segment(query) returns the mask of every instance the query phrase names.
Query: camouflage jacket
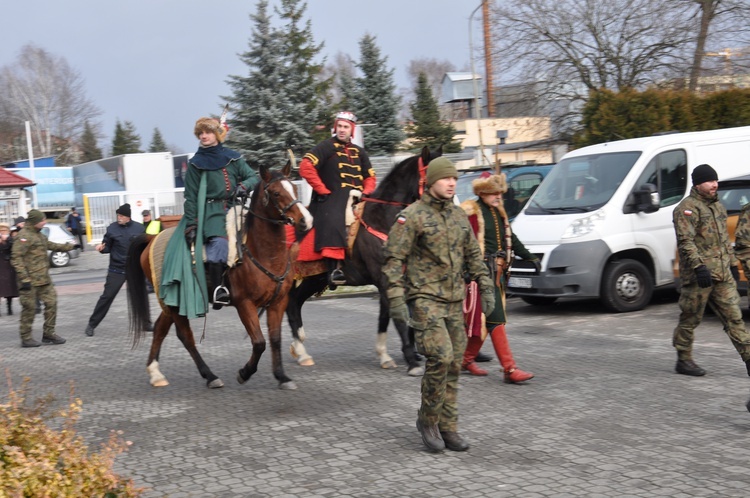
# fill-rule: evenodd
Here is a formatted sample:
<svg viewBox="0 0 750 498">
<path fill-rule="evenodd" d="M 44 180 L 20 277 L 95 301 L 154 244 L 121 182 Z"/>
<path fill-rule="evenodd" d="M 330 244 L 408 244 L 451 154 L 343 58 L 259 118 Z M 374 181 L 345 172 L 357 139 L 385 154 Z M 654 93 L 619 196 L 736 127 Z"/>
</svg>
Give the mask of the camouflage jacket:
<svg viewBox="0 0 750 498">
<path fill-rule="evenodd" d="M 402 211 L 391 229 L 385 247 L 385 263 L 383 271 L 387 279 L 389 298 L 406 296 L 407 302 L 421 296 L 441 302 L 457 302 L 463 300 L 465 291 L 464 270 L 470 278 L 477 281 L 482 293 L 494 291 L 487 269 L 483 263 L 480 249 L 465 213 L 451 201 L 440 201 L 425 193 L 422 198 Z"/>
<path fill-rule="evenodd" d="M 692 283 L 696 281 L 694 270 L 701 265 L 706 265 L 710 272 L 714 281 L 728 281 L 732 279 L 730 267 L 738 264 L 728 236 L 727 227 L 727 214 L 726 210 L 716 197 L 708 198 L 702 195 L 693 186 L 689 196 L 677 205 L 673 212 L 673 220 L 676 234 L 679 257 L 680 277 L 683 283 Z"/>
<path fill-rule="evenodd" d="M 71 251 L 75 244 L 60 244 L 49 241 L 40 231 L 32 226 L 27 226 L 20 230 L 13 244 L 11 261 L 17 275 L 17 280 L 19 284 L 29 283 L 33 286 L 42 286 L 52 283 L 49 274 L 49 258 L 46 250 L 57 251 Z"/>
<path fill-rule="evenodd" d="M 750 257 L 750 203 L 743 205 L 735 231 L 735 245 L 734 247 L 736 258 L 747 261 Z"/>
</svg>

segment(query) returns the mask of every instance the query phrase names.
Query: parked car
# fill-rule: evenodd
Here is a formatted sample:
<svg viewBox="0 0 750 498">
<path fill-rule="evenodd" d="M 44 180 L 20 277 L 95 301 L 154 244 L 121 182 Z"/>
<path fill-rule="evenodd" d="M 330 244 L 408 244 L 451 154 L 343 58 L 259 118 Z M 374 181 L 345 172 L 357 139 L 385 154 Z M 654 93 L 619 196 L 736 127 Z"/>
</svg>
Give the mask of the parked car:
<svg viewBox="0 0 750 498">
<path fill-rule="evenodd" d="M 508 192 L 503 197 L 505 210 L 511 221 L 521 211 L 530 197 L 554 165 L 527 165 L 529 166 L 509 167 L 503 168 L 503 173 L 505 173 L 509 188 Z M 456 197 L 459 202 L 469 199 L 476 199 L 471 185 L 472 181 L 478 178 L 489 169 L 467 171 L 459 176 L 456 188 Z"/>
<path fill-rule="evenodd" d="M 50 241 L 61 244 L 70 243 L 75 244 L 79 241 L 75 238 L 60 225 L 52 223 L 49 223 L 43 227 L 41 231 Z M 80 249 L 74 249 L 70 251 L 48 251 L 48 255 L 50 259 L 50 265 L 53 267 L 63 267 L 68 265 L 71 259 L 79 258 L 80 254 Z"/>
<path fill-rule="evenodd" d="M 744 205 L 750 202 L 750 174 L 721 181 L 720 180 L 717 193 L 719 200 L 725 207 L 728 215 L 727 221 L 728 235 L 733 246 L 735 242 L 735 231 L 738 223 L 740 211 Z M 738 286 L 741 294 L 746 294 L 748 289 L 748 281 L 740 264 L 740 282 Z M 673 268 L 676 287 L 680 289 L 679 268 L 679 256 L 676 254 Z"/>
</svg>

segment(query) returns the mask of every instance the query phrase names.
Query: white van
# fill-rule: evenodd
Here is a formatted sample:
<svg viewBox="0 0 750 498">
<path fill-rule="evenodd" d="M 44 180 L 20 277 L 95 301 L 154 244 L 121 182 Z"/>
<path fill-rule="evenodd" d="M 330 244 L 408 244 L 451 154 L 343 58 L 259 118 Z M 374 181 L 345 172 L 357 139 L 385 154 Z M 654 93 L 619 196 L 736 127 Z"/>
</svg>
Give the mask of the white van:
<svg viewBox="0 0 750 498">
<path fill-rule="evenodd" d="M 532 265 L 519 261 L 513 264 L 507 290 L 530 304 L 550 304 L 559 298 L 599 298 L 608 309 L 617 312 L 641 310 L 648 305 L 655 287 L 673 284 L 673 264 L 676 252 L 676 240 L 672 220 L 672 210 L 689 192 L 692 185 L 690 174 L 697 165 L 708 163 L 716 170 L 720 180 L 750 173 L 750 126 L 710 131 L 670 134 L 605 143 L 579 149 L 566 154 L 548 175 L 512 225 L 514 232 L 527 248 L 541 258 L 542 270 L 538 275 Z"/>
</svg>

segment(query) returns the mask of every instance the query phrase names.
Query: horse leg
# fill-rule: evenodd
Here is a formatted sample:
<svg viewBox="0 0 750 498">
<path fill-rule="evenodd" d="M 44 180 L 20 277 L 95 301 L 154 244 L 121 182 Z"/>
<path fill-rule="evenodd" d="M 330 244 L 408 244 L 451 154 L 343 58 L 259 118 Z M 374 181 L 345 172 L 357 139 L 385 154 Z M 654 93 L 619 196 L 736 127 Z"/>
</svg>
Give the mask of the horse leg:
<svg viewBox="0 0 750 498">
<path fill-rule="evenodd" d="M 409 333 L 409 328 L 406 323 L 395 320 L 392 321 L 398 332 L 402 345 L 402 353 L 407 365 L 407 374 L 410 376 L 422 376 L 424 373 L 424 367 L 420 365 L 416 355 L 416 351 L 414 346 L 413 335 Z M 381 359 L 381 367 L 389 368 L 383 364 L 384 356 L 390 358 L 386 351 L 386 331 L 390 321 L 389 302 L 384 288 L 380 295 L 380 309 L 378 325 L 379 329 L 376 348 Z M 392 361 L 395 368 L 395 362 Z"/>
<path fill-rule="evenodd" d="M 249 361 L 238 371 L 237 380 L 239 384 L 243 384 L 249 380 L 251 376 L 257 372 L 257 365 L 266 347 L 266 343 L 261 330 L 258 315 L 258 311 L 254 304 L 248 299 L 244 299 L 234 303 L 237 312 L 251 340 L 252 346 L 252 352 Z"/>
<path fill-rule="evenodd" d="M 327 276 L 324 273 L 322 276 L 318 275 L 303 279 L 299 285 L 293 287 L 289 294 L 289 298 L 286 310 L 290 327 L 292 330 L 293 340 L 290 346 L 290 353 L 300 366 L 311 366 L 315 364 L 313 359 L 307 352 L 304 346 L 305 334 L 301 313 L 302 307 L 308 298 L 317 293 L 325 289 Z"/>
<path fill-rule="evenodd" d="M 281 326 L 283 318 L 283 312 L 286 303 L 280 302 L 267 309 L 267 321 L 269 340 L 271 347 L 273 373 L 279 384 L 279 388 L 283 390 L 296 390 L 297 386 L 285 373 L 283 368 L 281 352 Z"/>
<path fill-rule="evenodd" d="M 397 368 L 397 364 L 387 352 L 387 330 L 390 319 L 389 312 L 389 306 L 386 298 L 385 300 L 381 292 L 378 322 L 378 330 L 375 350 L 378 356 L 380 363 L 382 369 L 393 369 Z"/>
<path fill-rule="evenodd" d="M 155 322 L 151 346 L 147 362 L 147 370 L 150 380 L 150 384 L 154 387 L 163 387 L 168 385 L 169 383 L 165 376 L 160 371 L 158 362 L 161 346 L 169 331 L 173 322 L 172 315 L 162 312 Z"/>
<path fill-rule="evenodd" d="M 209 388 L 220 388 L 224 386 L 223 381 L 214 374 L 203 360 L 197 349 L 189 321 L 185 316 L 177 315 L 176 313 L 172 316 L 175 324 L 177 336 L 184 346 L 188 351 L 197 367 L 201 376 L 205 379 Z"/>
</svg>

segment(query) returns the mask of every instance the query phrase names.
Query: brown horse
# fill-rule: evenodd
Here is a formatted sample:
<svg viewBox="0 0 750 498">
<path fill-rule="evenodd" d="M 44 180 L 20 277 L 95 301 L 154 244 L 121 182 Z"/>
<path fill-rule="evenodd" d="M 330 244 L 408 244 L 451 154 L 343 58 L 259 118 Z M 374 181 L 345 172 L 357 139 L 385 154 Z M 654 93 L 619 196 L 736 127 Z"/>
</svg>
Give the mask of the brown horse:
<svg viewBox="0 0 750 498">
<path fill-rule="evenodd" d="M 289 162 L 282 172 L 272 171 L 262 166 L 259 172 L 261 180 L 252 194 L 242 233 L 248 235 L 242 245 L 241 263 L 228 270 L 228 279 L 232 302 L 252 342 L 252 353 L 250 359 L 238 372 L 237 380 L 242 385 L 256 372 L 259 360 L 266 347 L 259 320 L 259 310 L 266 310 L 268 334 L 271 345 L 273 372 L 281 389 L 296 389 L 295 383 L 284 373 L 281 355 L 281 324 L 293 279 L 284 225 L 290 224 L 301 230 L 309 230 L 312 226 L 312 216 L 295 196 L 293 186 L 288 177 L 291 166 Z M 169 385 L 158 364 L 161 346 L 173 323 L 176 327 L 176 334 L 193 359 L 200 373 L 210 388 L 223 387 L 224 383 L 207 366 L 198 351 L 188 318 L 177 313 L 177 308 L 165 306 L 160 300 L 162 311 L 155 324 L 147 366 L 151 385 L 157 387 Z M 143 324 L 148 318 L 148 297 L 145 291 L 145 277 L 152 279 L 152 268 L 149 259 L 149 246 L 159 237 L 174 235 L 182 238 L 182 233 L 164 231 L 156 237 L 143 235 L 133 241 L 129 250 L 127 268 L 128 296 L 130 312 L 130 327 L 134 348 L 142 337 Z"/>
</svg>

